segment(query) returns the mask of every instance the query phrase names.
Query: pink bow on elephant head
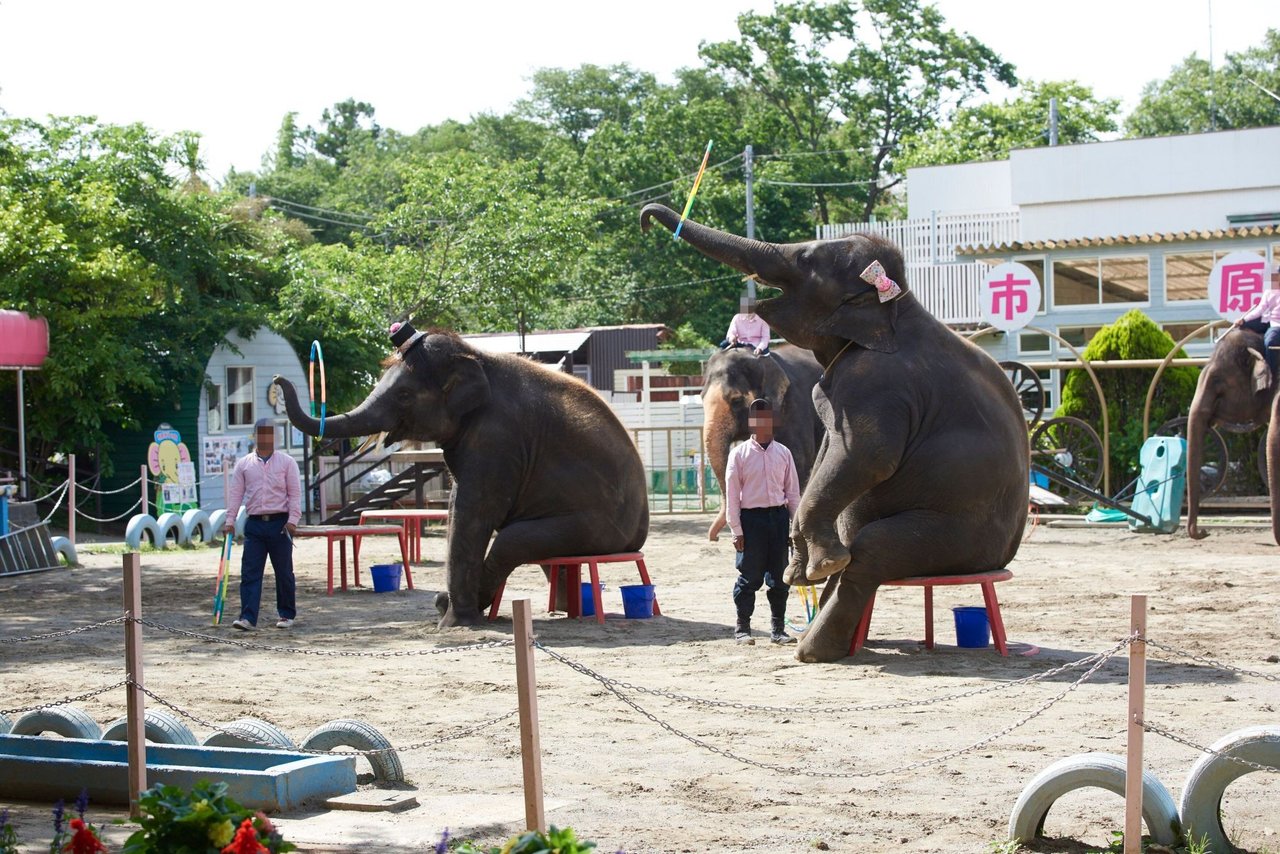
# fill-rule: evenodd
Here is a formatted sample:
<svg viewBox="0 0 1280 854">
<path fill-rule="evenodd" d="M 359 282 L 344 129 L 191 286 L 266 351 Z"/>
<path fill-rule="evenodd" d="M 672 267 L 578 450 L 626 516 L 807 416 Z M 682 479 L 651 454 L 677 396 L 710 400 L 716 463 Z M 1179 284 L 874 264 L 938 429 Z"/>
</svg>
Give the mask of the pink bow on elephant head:
<svg viewBox="0 0 1280 854">
<path fill-rule="evenodd" d="M 877 259 L 867 266 L 859 277 L 874 286 L 878 293 L 879 301 L 883 303 L 891 300 L 901 295 L 902 291 L 898 284 L 887 276 L 884 267 Z"/>
</svg>

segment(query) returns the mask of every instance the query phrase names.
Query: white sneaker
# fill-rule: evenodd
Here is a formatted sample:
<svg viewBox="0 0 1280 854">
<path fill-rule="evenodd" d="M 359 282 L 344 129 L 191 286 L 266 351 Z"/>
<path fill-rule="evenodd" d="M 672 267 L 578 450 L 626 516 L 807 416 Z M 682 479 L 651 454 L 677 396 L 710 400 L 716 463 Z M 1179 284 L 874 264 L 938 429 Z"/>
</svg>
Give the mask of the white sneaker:
<svg viewBox="0 0 1280 854">
<path fill-rule="evenodd" d="M 294 623 L 294 619 L 284 618 L 280 618 L 277 623 L 275 627 L 282 629 L 288 629 L 292 627 Z"/>
<path fill-rule="evenodd" d="M 250 631 L 254 629 L 254 626 L 244 619 L 237 619 L 232 624 L 232 628 L 242 631 Z"/>
</svg>

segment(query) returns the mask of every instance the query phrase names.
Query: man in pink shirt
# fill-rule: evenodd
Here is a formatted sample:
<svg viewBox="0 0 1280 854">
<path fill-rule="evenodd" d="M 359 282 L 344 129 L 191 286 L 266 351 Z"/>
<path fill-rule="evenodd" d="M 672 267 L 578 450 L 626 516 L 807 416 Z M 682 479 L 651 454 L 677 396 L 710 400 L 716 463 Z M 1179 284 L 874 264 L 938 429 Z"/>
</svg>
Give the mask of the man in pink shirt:
<svg viewBox="0 0 1280 854">
<path fill-rule="evenodd" d="M 788 563 L 790 520 L 797 511 L 800 498 L 797 473 L 791 451 L 773 438 L 773 415 L 769 401 L 759 398 L 750 403 L 749 420 L 752 437 L 738 446 L 729 455 L 726 472 L 726 518 L 734 537 L 739 575 L 732 591 L 738 618 L 734 636 L 739 644 L 754 644 L 749 623 L 754 610 L 756 592 L 767 582 L 772 621 L 771 640 L 777 644 L 793 644 L 797 640 L 785 633 L 785 611 L 790 588 L 783 580 L 783 573 Z"/>
<path fill-rule="evenodd" d="M 721 349 L 744 346 L 751 348 L 756 355 L 767 355 L 769 350 L 770 326 L 755 313 L 755 302 L 745 295 L 740 301 L 741 311 L 732 318 L 725 339 L 720 345 Z"/>
<path fill-rule="evenodd" d="M 1271 286 L 1254 306 L 1232 325 L 1264 334 L 1264 355 L 1274 383 L 1280 362 L 1280 263 L 1272 266 L 1271 279 Z"/>
<path fill-rule="evenodd" d="M 301 492 L 299 466 L 290 455 L 274 453 L 275 424 L 264 417 L 255 423 L 255 451 L 237 461 L 230 480 L 230 493 L 227 498 L 227 520 L 223 535 L 233 536 L 235 520 L 243 502 L 248 516 L 245 524 L 240 587 L 241 606 L 239 618 L 231 624 L 236 630 L 249 631 L 256 627 L 266 560 L 269 555 L 275 579 L 278 628 L 291 628 L 296 617 L 296 587 L 292 561 L 293 535 L 301 515 Z"/>
</svg>

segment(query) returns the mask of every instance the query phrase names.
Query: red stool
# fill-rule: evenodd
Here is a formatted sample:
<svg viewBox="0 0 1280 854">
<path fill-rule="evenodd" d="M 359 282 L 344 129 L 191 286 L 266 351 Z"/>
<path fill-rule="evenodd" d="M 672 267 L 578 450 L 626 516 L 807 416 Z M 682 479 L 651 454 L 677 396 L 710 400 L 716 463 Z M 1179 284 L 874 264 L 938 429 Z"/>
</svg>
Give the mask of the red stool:
<svg viewBox="0 0 1280 854">
<path fill-rule="evenodd" d="M 598 564 L 635 562 L 641 581 L 645 585 L 651 584 L 642 552 L 632 552 L 605 555 L 562 557 L 549 558 L 531 562 L 541 566 L 549 572 L 550 590 L 548 605 L 548 612 L 556 610 L 556 593 L 560 570 L 564 568 L 569 592 L 567 613 L 570 618 L 581 617 L 581 566 L 585 563 L 589 568 L 596 621 L 600 624 L 605 623 L 602 603 Z M 496 591 L 488 616 L 491 621 L 496 617 L 505 587 L 505 581 Z M 660 616 L 661 612 L 656 597 L 653 603 L 653 613 Z"/>
<path fill-rule="evenodd" d="M 1012 572 L 1006 569 L 965 575 L 923 576 L 905 578 L 884 582 L 884 586 L 920 586 L 924 588 L 926 649 L 934 649 L 933 586 L 976 584 L 981 586 L 988 618 L 996 648 L 1002 656 L 1008 656 L 1007 641 L 994 584 L 1012 578 Z M 875 602 L 874 592 L 864 609 L 848 654 L 853 655 L 865 644 Z"/>
</svg>

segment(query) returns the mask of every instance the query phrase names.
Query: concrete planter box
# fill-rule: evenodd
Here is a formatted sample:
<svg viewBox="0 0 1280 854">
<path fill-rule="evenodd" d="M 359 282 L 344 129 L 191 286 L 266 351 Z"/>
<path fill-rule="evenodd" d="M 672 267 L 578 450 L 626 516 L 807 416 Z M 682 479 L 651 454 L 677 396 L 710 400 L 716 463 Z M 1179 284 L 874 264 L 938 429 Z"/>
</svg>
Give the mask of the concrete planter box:
<svg viewBox="0 0 1280 854">
<path fill-rule="evenodd" d="M 281 751 L 219 747 L 146 744 L 147 786 L 163 783 L 189 790 L 200 780 L 227 783 L 229 796 L 246 808 L 274 812 L 291 810 L 307 802 L 318 801 L 356 791 L 355 756 L 317 756 Z M 127 775 L 127 743 L 14 735 L 0 735 L 0 799 L 57 801 L 60 797 L 70 803 L 87 787 L 91 802 L 106 804 L 128 804 L 129 798 Z"/>
</svg>

